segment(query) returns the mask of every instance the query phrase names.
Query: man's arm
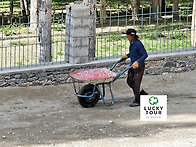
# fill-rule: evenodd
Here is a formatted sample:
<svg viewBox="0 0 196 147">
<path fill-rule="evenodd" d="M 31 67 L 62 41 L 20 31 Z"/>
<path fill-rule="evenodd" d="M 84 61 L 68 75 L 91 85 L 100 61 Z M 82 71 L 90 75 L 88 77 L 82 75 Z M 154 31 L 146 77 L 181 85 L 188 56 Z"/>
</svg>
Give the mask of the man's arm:
<svg viewBox="0 0 196 147">
<path fill-rule="evenodd" d="M 142 43 L 139 43 L 138 48 L 138 50 L 142 56 L 136 61 L 139 63 L 144 62 L 144 61 L 148 56 L 148 55 L 145 48 L 144 47 Z"/>
</svg>

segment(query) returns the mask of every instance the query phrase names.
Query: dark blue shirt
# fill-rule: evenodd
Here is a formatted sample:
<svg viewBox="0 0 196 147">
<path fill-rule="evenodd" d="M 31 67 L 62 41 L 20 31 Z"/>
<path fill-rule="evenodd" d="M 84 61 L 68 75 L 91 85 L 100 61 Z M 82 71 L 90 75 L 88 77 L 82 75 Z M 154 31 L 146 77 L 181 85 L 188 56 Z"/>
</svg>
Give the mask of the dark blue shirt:
<svg viewBox="0 0 196 147">
<path fill-rule="evenodd" d="M 136 60 L 139 64 L 139 68 L 140 67 L 144 66 L 145 62 L 144 64 L 145 59 L 149 56 L 148 55 L 145 49 L 143 44 L 142 44 L 140 40 L 136 39 L 132 42 L 133 41 L 130 41 L 129 52 L 127 55 L 129 57 L 130 57 L 131 62 L 131 66 Z"/>
</svg>

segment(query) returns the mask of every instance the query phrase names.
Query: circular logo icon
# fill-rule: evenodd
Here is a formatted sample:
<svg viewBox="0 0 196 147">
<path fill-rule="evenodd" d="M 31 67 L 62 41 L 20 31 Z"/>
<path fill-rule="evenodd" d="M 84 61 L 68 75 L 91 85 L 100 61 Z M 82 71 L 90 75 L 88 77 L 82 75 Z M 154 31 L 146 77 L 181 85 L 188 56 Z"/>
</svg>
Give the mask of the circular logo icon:
<svg viewBox="0 0 196 147">
<path fill-rule="evenodd" d="M 159 103 L 157 102 L 159 102 L 157 97 L 152 96 L 149 98 L 149 102 L 151 105 L 155 105 Z"/>
</svg>

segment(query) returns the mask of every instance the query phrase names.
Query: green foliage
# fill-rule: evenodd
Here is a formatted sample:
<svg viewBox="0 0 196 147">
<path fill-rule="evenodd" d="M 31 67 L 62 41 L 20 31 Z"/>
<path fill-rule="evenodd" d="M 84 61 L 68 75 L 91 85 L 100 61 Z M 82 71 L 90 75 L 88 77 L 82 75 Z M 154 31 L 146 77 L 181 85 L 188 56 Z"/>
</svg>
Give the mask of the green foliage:
<svg viewBox="0 0 196 147">
<path fill-rule="evenodd" d="M 177 50 L 183 48 L 191 47 L 190 35 L 190 31 L 188 32 L 180 30 L 177 29 L 177 28 L 172 32 L 163 34 L 165 33 L 163 32 L 153 32 L 149 34 L 148 31 L 142 32 L 142 34 L 139 34 L 141 40 L 145 47 L 148 52 L 156 52 L 172 50 Z M 95 57 L 103 57 L 108 56 L 122 55 L 128 52 L 129 45 L 129 41 L 124 41 L 127 39 L 124 37 L 119 37 L 122 39 L 113 39 L 116 38 L 112 34 L 111 38 L 112 39 L 108 38 L 105 40 L 100 40 L 96 43 L 98 43 L 98 47 L 96 52 L 98 52 L 98 55 Z"/>
<path fill-rule="evenodd" d="M 25 28 L 25 26 L 23 25 L 4 25 L 6 26 L 1 26 L 0 29 L 1 32 L 3 32 L 3 34 L 7 36 L 14 35 L 18 34 L 20 29 Z"/>
<path fill-rule="evenodd" d="M 108 37 L 106 39 L 107 42 L 116 41 L 121 40 L 123 38 L 118 34 L 114 33 L 112 34 Z"/>
<path fill-rule="evenodd" d="M 23 62 L 22 61 L 18 61 L 16 64 L 19 66 L 22 66 L 23 64 Z"/>
<path fill-rule="evenodd" d="M 139 25 L 137 26 L 138 28 L 144 30 L 142 29 L 146 29 L 150 26 L 146 25 Z"/>
<path fill-rule="evenodd" d="M 27 43 L 19 41 L 13 41 L 9 44 L 12 45 L 19 45 L 23 46 L 27 44 Z"/>
<path fill-rule="evenodd" d="M 148 39 L 153 40 L 158 38 L 159 37 L 165 37 L 163 33 L 159 32 L 154 33 L 145 35 L 145 38 Z"/>
<path fill-rule="evenodd" d="M 3 32 L 4 35 L 8 36 L 12 33 L 13 34 L 15 34 L 15 31 L 10 29 L 13 27 L 9 26 L 4 26 L 2 27 L 1 27 L 0 31 Z"/>
<path fill-rule="evenodd" d="M 190 31 L 189 33 L 187 32 L 188 33 L 180 32 L 176 33 L 174 32 L 173 34 L 169 34 L 168 36 L 163 37 L 159 37 L 157 38 L 152 40 L 151 38 L 142 38 L 142 42 L 143 42 L 145 47 L 147 51 L 158 51 L 156 52 L 160 51 L 172 49 L 172 50 L 175 49 L 175 50 L 177 49 L 191 47 L 190 38 Z"/>
<path fill-rule="evenodd" d="M 61 56 L 64 55 L 63 51 L 64 50 L 60 49 L 57 54 Z"/>
<path fill-rule="evenodd" d="M 64 6 L 69 4 L 70 3 L 76 1 L 74 0 L 52 0 L 52 7 L 56 9 L 61 8 Z"/>
<path fill-rule="evenodd" d="M 10 0 L 4 0 L 0 1 L 0 12 L 9 13 L 10 9 Z M 18 15 L 18 14 L 20 7 L 20 0 L 13 0 L 13 9 L 14 13 Z"/>
<path fill-rule="evenodd" d="M 170 39 L 174 39 L 183 40 L 183 39 L 188 37 L 187 36 L 185 33 L 187 32 L 174 32 L 174 33 L 170 35 Z"/>
<path fill-rule="evenodd" d="M 64 29 L 62 27 L 56 26 L 58 27 L 53 27 L 53 30 L 56 31 L 62 31 Z"/>
</svg>

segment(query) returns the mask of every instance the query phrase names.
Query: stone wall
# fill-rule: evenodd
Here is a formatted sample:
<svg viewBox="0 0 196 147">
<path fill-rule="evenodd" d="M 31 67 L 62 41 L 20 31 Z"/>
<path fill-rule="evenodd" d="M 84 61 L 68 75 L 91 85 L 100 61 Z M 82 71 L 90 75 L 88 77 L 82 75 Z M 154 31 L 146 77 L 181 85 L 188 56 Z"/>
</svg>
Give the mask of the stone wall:
<svg viewBox="0 0 196 147">
<path fill-rule="evenodd" d="M 77 70 L 86 69 L 102 68 L 103 67 L 110 68 L 117 59 L 111 59 L 109 60 L 102 60 L 94 62 L 82 64 L 66 64 L 56 65 L 26 69 L 22 70 L 22 69 L 18 70 L 6 71 L 1 71 L 0 74 L 0 87 L 15 86 L 20 86 L 24 87 L 28 86 L 47 85 L 55 85 L 68 83 L 72 82 L 71 78 L 69 76 L 70 73 Z M 196 69 L 196 51 L 191 51 L 193 52 L 174 53 L 170 54 L 166 54 L 160 55 L 162 54 L 154 55 L 149 55 L 148 59 L 146 60 L 146 64 L 145 75 L 157 75 L 169 73 L 177 73 L 184 72 Z M 122 63 L 114 69 L 114 72 L 119 72 L 129 65 L 129 60 L 128 60 L 124 63 Z M 122 77 L 126 77 L 127 71 Z"/>
</svg>

